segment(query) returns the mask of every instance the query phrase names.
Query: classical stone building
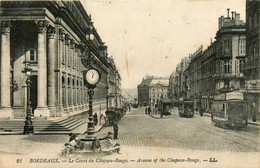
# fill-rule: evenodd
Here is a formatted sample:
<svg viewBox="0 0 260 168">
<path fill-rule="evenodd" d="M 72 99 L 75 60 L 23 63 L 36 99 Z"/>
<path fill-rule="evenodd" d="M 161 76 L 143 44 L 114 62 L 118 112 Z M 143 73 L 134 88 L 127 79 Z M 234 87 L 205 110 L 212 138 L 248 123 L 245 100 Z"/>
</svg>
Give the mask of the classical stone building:
<svg viewBox="0 0 260 168">
<path fill-rule="evenodd" d="M 256 0 L 247 0 L 246 3 L 246 24 L 247 22 L 246 29 L 246 61 L 245 65 L 244 70 L 246 77 L 246 82 L 245 97 L 248 102 L 248 110 L 250 118 L 259 120 L 260 118 L 260 107 L 259 109 L 260 101 L 260 58 L 259 60 L 260 54 L 260 27 L 259 29 L 260 21 L 260 1 Z"/>
<path fill-rule="evenodd" d="M 137 88 L 138 90 L 138 104 L 143 106 L 146 105 L 154 105 L 158 104 L 159 100 L 166 98 L 168 98 L 169 90 L 169 78 L 156 77 L 152 76 L 147 76 L 142 80 L 141 84 L 139 84 Z"/>
<path fill-rule="evenodd" d="M 197 109 L 198 103 L 202 102 L 201 101 L 201 93 L 202 89 L 201 80 L 201 74 L 202 74 L 201 70 L 201 66 L 202 58 L 201 56 L 203 52 L 203 46 L 201 45 L 194 53 L 190 55 L 190 63 L 188 69 L 188 77 L 190 78 L 189 82 L 190 86 L 188 86 L 190 90 L 189 89 L 190 95 L 190 99 L 194 101 L 194 108 Z"/>
<path fill-rule="evenodd" d="M 26 80 L 27 78 L 24 72 L 25 67 L 31 66 L 31 85 L 30 94 L 34 117 L 47 119 L 57 117 L 71 116 L 88 111 L 88 94 L 83 82 L 83 70 L 86 70 L 90 64 L 101 72 L 101 80 L 95 89 L 94 100 L 94 110 L 101 109 L 105 111 L 108 92 L 108 74 L 110 70 L 118 72 L 116 69 L 109 69 L 109 67 L 106 47 L 94 27 L 90 17 L 85 10 L 80 1 L 1 1 L 0 19 L 1 23 L 1 93 L 1 99 L 0 118 L 24 118 L 26 114 L 27 93 Z M 86 59 L 91 57 L 92 63 Z"/>
<path fill-rule="evenodd" d="M 186 99 L 187 97 L 186 92 L 187 94 L 187 79 L 186 77 L 187 73 L 186 69 L 187 71 L 190 61 L 190 56 L 186 57 L 184 57 L 179 64 L 178 63 L 176 68 L 175 75 L 175 86 L 172 88 L 175 88 L 174 92 L 175 98 L 175 100 L 179 100 L 177 99 L 182 98 Z"/>
<path fill-rule="evenodd" d="M 121 97 L 121 77 L 116 67 L 113 57 L 110 57 L 108 62 L 109 66 L 108 71 L 108 101 L 108 108 L 111 109 L 120 108 L 122 106 Z"/>
<path fill-rule="evenodd" d="M 219 29 L 216 35 L 216 45 L 217 45 L 215 62 L 216 70 L 214 77 L 215 86 L 215 90 L 219 90 L 225 88 L 229 88 L 233 90 L 237 90 L 244 89 L 245 83 L 245 78 L 242 69 L 245 61 L 246 49 L 246 29 L 245 24 L 240 18 L 240 14 L 233 12 L 231 18 L 229 15 L 229 8 L 227 17 L 223 17 L 223 16 L 219 18 Z"/>
<path fill-rule="evenodd" d="M 201 101 L 200 99 L 201 105 L 201 109 L 202 107 L 205 111 L 209 112 L 211 108 L 211 102 L 212 102 L 215 91 L 214 74 L 215 76 L 216 68 L 215 62 L 216 56 L 216 48 L 217 50 L 216 40 L 215 42 L 211 42 L 211 45 L 205 50 L 201 56 L 201 85 L 202 83 L 201 90 Z"/>
<path fill-rule="evenodd" d="M 215 93 L 226 90 L 243 92 L 245 87 L 245 77 L 242 70 L 245 61 L 246 49 L 245 23 L 240 18 L 240 14 L 233 12 L 230 18 L 229 13 L 229 8 L 227 17 L 221 16 L 219 19 L 219 29 L 216 34 L 215 41 L 210 44 L 204 51 L 202 45 L 199 49 L 189 56 L 190 60 L 187 70 L 183 69 L 182 62 L 176 67 L 175 82 L 175 96 L 188 98 L 194 101 L 195 110 L 198 105 L 207 112 L 210 112 L 211 106 L 211 102 Z"/>
</svg>

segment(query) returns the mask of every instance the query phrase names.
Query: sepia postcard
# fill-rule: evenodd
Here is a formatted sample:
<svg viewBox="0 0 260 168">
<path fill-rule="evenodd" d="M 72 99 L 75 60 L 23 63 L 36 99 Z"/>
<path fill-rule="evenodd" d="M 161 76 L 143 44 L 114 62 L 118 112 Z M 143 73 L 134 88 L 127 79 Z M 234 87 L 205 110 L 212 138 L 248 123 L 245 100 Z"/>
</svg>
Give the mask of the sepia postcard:
<svg viewBox="0 0 260 168">
<path fill-rule="evenodd" d="M 260 0 L 42 0 L 0 0 L 0 146 L 0 168 L 7 168 L 84 167 L 139 168 L 154 167 L 168 168 L 177 167 L 260 168 L 260 54 Z"/>
</svg>

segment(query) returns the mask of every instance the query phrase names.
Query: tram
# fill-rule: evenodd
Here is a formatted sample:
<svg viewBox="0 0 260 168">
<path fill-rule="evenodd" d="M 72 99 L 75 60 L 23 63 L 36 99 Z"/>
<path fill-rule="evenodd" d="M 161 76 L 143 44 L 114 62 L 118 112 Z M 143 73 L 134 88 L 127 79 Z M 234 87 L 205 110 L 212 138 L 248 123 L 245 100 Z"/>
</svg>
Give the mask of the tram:
<svg viewBox="0 0 260 168">
<path fill-rule="evenodd" d="M 178 112 L 180 117 L 185 117 L 190 118 L 194 116 L 194 101 L 192 101 L 180 99 L 178 103 Z"/>
<path fill-rule="evenodd" d="M 216 126 L 224 128 L 239 128 L 237 129 L 247 126 L 248 122 L 247 113 L 247 104 L 245 100 L 243 98 L 243 93 L 237 92 L 231 92 L 227 93 L 222 93 L 214 96 L 214 99 L 212 103 L 212 109 L 211 118 L 213 122 Z"/>
<path fill-rule="evenodd" d="M 172 99 L 166 98 L 159 101 L 159 111 L 161 111 L 163 115 L 171 115 L 171 110 L 173 107 L 173 102 L 170 100 Z"/>
</svg>

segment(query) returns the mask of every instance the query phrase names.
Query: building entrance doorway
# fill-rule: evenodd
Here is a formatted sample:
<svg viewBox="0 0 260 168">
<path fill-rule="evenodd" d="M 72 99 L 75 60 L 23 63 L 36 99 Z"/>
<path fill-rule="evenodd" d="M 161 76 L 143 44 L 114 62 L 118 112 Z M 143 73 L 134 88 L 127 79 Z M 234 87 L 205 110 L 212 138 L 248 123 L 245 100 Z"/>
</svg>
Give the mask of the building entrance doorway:
<svg viewBox="0 0 260 168">
<path fill-rule="evenodd" d="M 32 114 L 34 114 L 34 111 L 37 107 L 37 96 L 38 98 L 37 93 L 37 83 L 38 85 L 37 80 L 37 75 L 33 75 L 32 77 L 31 75 L 31 81 L 30 96 L 31 100 Z"/>
</svg>

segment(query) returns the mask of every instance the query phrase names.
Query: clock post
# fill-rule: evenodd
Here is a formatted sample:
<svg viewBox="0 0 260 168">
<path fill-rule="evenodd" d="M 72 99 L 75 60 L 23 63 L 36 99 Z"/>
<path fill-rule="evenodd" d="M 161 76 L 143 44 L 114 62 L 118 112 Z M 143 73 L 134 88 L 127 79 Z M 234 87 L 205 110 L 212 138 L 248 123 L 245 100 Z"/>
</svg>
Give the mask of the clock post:
<svg viewBox="0 0 260 168">
<path fill-rule="evenodd" d="M 93 116 L 93 102 L 94 88 L 90 88 L 88 89 L 89 101 L 89 115 L 88 119 L 89 119 L 87 127 L 87 131 L 88 135 L 94 134 L 95 127 Z"/>
<path fill-rule="evenodd" d="M 89 101 L 89 107 L 88 120 L 87 129 L 86 133 L 89 135 L 93 135 L 95 132 L 95 126 L 93 116 L 93 104 L 94 88 L 96 88 L 96 87 L 100 80 L 101 76 L 100 72 L 95 68 L 91 68 L 86 71 L 83 72 L 83 75 L 84 83 L 88 89 Z"/>
</svg>

